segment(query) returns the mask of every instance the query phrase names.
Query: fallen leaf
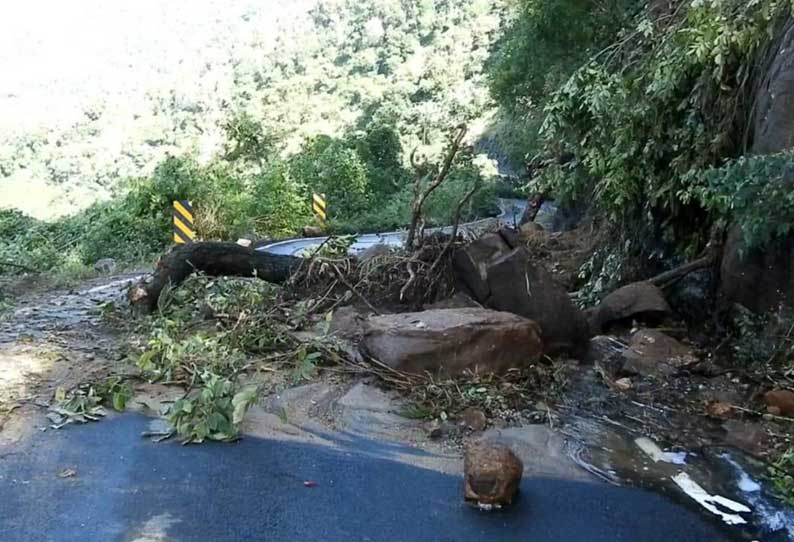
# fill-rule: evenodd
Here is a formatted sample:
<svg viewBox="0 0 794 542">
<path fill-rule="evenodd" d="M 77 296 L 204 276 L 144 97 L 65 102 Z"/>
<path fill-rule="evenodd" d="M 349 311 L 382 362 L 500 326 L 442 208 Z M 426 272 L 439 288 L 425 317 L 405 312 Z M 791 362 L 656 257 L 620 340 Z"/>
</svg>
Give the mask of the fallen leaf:
<svg viewBox="0 0 794 542">
<path fill-rule="evenodd" d="M 65 468 L 58 473 L 57 476 L 62 479 L 75 477 L 77 473 L 75 469 L 69 468 Z"/>
</svg>

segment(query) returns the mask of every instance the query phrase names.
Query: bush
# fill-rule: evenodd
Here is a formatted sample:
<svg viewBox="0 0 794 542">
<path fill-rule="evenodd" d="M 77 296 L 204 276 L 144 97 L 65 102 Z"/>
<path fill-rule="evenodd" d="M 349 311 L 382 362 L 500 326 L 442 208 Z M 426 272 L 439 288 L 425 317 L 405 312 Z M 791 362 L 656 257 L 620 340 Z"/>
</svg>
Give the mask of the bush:
<svg viewBox="0 0 794 542">
<path fill-rule="evenodd" d="M 307 187 L 310 192 L 325 194 L 328 205 L 329 216 L 335 219 L 350 219 L 367 210 L 372 199 L 372 193 L 365 165 L 354 149 L 349 146 L 347 141 L 324 136 L 319 136 L 307 142 L 298 154 L 292 157 L 289 162 L 289 173 L 299 183 Z M 307 201 L 311 194 L 306 193 Z"/>
</svg>

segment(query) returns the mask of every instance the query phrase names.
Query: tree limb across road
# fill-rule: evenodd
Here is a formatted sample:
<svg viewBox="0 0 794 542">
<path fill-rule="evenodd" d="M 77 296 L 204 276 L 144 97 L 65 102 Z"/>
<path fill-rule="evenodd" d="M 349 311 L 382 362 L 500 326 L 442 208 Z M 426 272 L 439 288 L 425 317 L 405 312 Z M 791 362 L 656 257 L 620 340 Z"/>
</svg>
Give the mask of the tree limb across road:
<svg viewBox="0 0 794 542">
<path fill-rule="evenodd" d="M 161 292 L 168 286 L 173 287 L 179 285 L 194 272 L 200 272 L 212 276 L 255 276 L 268 282 L 279 283 L 286 281 L 302 262 L 302 258 L 256 251 L 233 243 L 203 242 L 178 246 L 160 259 L 150 281 L 140 283 L 132 287 L 129 295 L 131 304 L 148 312 L 156 308 Z"/>
</svg>

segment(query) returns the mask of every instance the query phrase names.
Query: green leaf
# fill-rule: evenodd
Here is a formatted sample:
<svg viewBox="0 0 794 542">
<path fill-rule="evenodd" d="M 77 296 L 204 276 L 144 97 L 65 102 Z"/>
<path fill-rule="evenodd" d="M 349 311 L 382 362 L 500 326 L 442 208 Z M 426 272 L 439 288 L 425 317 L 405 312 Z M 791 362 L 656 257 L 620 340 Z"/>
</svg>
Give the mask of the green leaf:
<svg viewBox="0 0 794 542">
<path fill-rule="evenodd" d="M 233 411 L 232 422 L 236 427 L 242 422 L 247 411 L 257 398 L 257 390 L 254 388 L 250 388 L 239 392 L 233 397 L 232 401 Z"/>
</svg>

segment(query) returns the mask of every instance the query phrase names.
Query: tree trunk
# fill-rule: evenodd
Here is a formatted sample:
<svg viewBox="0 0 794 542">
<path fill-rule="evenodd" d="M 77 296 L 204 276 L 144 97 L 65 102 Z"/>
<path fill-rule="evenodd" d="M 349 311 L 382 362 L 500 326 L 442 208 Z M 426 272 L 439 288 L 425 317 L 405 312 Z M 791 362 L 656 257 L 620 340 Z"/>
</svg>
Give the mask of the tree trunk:
<svg viewBox="0 0 794 542">
<path fill-rule="evenodd" d="M 302 259 L 294 256 L 276 255 L 257 251 L 232 243 L 204 242 L 181 245 L 162 257 L 157 265 L 151 281 L 147 283 L 141 283 L 133 287 L 130 292 L 130 301 L 132 305 L 139 307 L 146 311 L 151 311 L 156 308 L 160 294 L 167 285 L 176 286 L 180 284 L 194 272 L 200 272 L 213 276 L 255 276 L 265 281 L 277 283 L 286 281 L 301 263 Z"/>
</svg>

